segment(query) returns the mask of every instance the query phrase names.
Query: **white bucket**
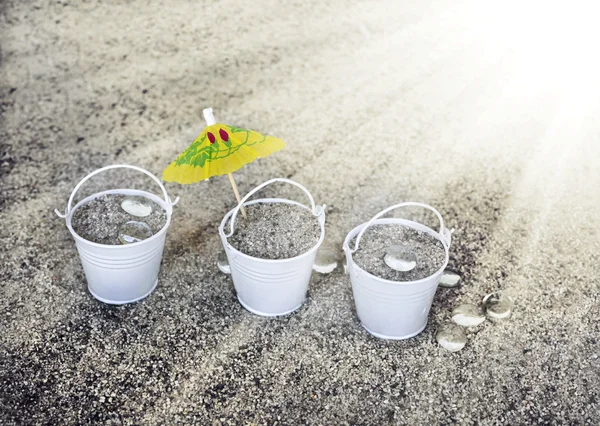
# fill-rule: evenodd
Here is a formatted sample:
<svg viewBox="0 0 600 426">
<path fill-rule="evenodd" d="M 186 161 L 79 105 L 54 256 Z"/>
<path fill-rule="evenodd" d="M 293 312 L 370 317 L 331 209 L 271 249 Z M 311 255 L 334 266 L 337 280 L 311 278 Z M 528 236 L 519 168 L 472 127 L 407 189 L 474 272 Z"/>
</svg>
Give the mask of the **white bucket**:
<svg viewBox="0 0 600 426">
<path fill-rule="evenodd" d="M 75 240 L 87 281 L 89 291 L 96 299 L 109 304 L 123 304 L 138 301 L 148 296 L 155 288 L 158 282 L 158 276 L 167 230 L 170 224 L 172 212 L 172 206 L 179 202 L 177 197 L 173 203 L 168 196 L 165 188 L 159 179 L 149 172 L 139 167 L 127 165 L 112 165 L 94 171 L 81 180 L 71 193 L 65 214 L 55 211 L 58 216 L 66 219 L 67 226 Z M 160 231 L 148 239 L 133 244 L 121 245 L 108 245 L 91 242 L 76 234 L 71 225 L 72 216 L 75 210 L 85 203 L 105 194 L 115 194 L 143 196 L 155 202 L 165 209 L 167 216 L 167 222 Z M 75 195 L 81 186 L 90 178 L 104 171 L 119 168 L 127 168 L 141 172 L 151 177 L 161 188 L 164 199 L 145 191 L 130 189 L 113 189 L 94 194 L 82 200 L 73 207 L 72 205 Z"/>
<path fill-rule="evenodd" d="M 317 251 L 324 239 L 325 207 L 316 205 L 313 198 L 306 188 L 290 179 L 276 178 L 263 183 L 248 193 L 240 202 L 237 207 L 228 212 L 223 219 L 219 227 L 219 232 L 230 266 L 232 277 L 239 301 L 250 312 L 263 316 L 278 316 L 288 314 L 298 309 L 303 303 L 305 299 Z M 311 211 L 318 221 L 321 228 L 321 236 L 316 245 L 306 252 L 294 258 L 274 260 L 253 257 L 240 252 L 230 245 L 227 239 L 233 235 L 235 220 L 241 206 L 248 206 L 259 203 L 285 203 L 299 206 Z M 306 193 L 311 203 L 311 208 L 294 201 L 279 198 L 271 199 L 259 199 L 247 202 L 248 198 L 261 189 L 274 182 L 285 182 L 298 187 Z M 225 226 L 231 217 L 230 232 L 226 235 Z"/>
<path fill-rule="evenodd" d="M 387 339 L 407 339 L 420 333 L 426 327 L 428 315 L 441 276 L 448 262 L 451 239 L 451 231 L 445 228 L 441 214 L 432 207 L 425 204 L 412 202 L 405 202 L 390 207 L 375 215 L 370 221 L 355 228 L 347 235 L 343 247 L 346 255 L 349 275 L 351 279 L 354 298 L 358 316 L 363 326 L 368 332 L 377 337 Z M 352 256 L 358 249 L 361 238 L 367 228 L 375 224 L 400 224 L 429 234 L 442 242 L 446 255 L 444 264 L 437 272 L 430 276 L 419 280 L 402 282 L 388 280 L 377 277 L 360 268 L 353 260 Z M 434 212 L 440 221 L 440 230 L 437 232 L 421 224 L 406 219 L 394 218 L 378 219 L 391 210 L 406 206 L 416 206 L 425 208 Z M 357 235 L 354 249 L 350 250 L 349 243 Z"/>
</svg>

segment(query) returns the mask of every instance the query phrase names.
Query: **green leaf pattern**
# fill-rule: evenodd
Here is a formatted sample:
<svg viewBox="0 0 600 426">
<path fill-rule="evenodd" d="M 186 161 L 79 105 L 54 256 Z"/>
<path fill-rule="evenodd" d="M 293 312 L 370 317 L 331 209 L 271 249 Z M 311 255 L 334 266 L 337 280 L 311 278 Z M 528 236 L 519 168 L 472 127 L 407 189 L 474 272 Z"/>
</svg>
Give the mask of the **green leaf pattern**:
<svg viewBox="0 0 600 426">
<path fill-rule="evenodd" d="M 207 137 L 205 132 L 181 155 L 174 161 L 178 165 L 188 164 L 200 167 L 204 167 L 206 163 L 215 160 L 225 158 L 235 153 L 244 146 L 252 146 L 266 141 L 266 136 L 263 136 L 262 139 L 251 142 L 248 142 L 250 131 L 242 128 L 232 126 L 229 131 L 232 133 L 246 132 L 244 141 L 233 146 L 231 137 L 227 143 L 219 138 L 213 143 L 202 146 L 206 141 Z"/>
</svg>

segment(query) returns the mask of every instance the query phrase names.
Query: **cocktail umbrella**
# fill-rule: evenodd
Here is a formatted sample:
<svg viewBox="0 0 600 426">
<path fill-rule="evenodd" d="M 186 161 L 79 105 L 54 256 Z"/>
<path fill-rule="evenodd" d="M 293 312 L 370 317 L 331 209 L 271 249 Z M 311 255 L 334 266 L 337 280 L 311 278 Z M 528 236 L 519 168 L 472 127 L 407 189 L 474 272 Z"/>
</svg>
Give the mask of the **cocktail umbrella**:
<svg viewBox="0 0 600 426">
<path fill-rule="evenodd" d="M 253 131 L 216 122 L 213 115 L 212 108 L 203 109 L 203 113 L 207 126 L 194 142 L 163 171 L 163 181 L 185 184 L 195 183 L 213 176 L 228 174 L 238 204 L 241 199 L 232 173 L 258 158 L 265 157 L 282 149 L 285 145 L 282 140 L 271 136 L 266 136 Z M 245 211 L 242 207 L 242 214 L 246 217 Z"/>
</svg>

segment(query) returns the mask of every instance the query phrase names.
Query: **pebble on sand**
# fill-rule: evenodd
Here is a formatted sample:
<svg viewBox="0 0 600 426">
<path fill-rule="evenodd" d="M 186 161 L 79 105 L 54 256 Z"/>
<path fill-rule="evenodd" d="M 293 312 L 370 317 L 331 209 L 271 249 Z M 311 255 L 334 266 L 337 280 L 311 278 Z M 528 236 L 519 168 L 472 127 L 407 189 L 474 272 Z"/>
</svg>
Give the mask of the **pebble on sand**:
<svg viewBox="0 0 600 426">
<path fill-rule="evenodd" d="M 126 212 L 134 216 L 140 217 L 144 217 L 149 216 L 152 212 L 152 206 L 148 199 L 144 197 L 138 196 L 131 196 L 124 198 L 121 204 L 121 208 Z"/>
<path fill-rule="evenodd" d="M 328 248 L 322 248 L 318 250 L 313 267 L 314 270 L 319 273 L 326 274 L 333 272 L 337 266 L 336 255 L 334 251 Z"/>
<path fill-rule="evenodd" d="M 229 262 L 226 254 L 224 250 L 222 250 L 219 254 L 217 262 L 218 269 L 223 273 L 227 274 L 231 274 L 231 270 Z"/>
<path fill-rule="evenodd" d="M 461 278 L 459 274 L 447 268 L 442 275 L 441 280 L 440 278 L 439 286 L 445 288 L 451 288 L 456 287 L 460 284 Z"/>
<path fill-rule="evenodd" d="M 465 347 L 467 339 L 465 334 L 462 328 L 457 325 L 453 324 L 446 324 L 441 327 L 436 334 L 436 339 L 441 346 L 447 350 L 451 352 L 455 352 L 459 351 Z"/>
<path fill-rule="evenodd" d="M 397 271 L 407 272 L 415 268 L 417 264 L 417 258 L 414 252 L 408 248 L 399 245 L 395 245 L 388 248 L 384 257 L 384 262 L 391 268 Z"/>
<path fill-rule="evenodd" d="M 143 222 L 135 221 L 129 221 L 123 224 L 119 230 L 119 241 L 123 244 L 130 244 L 139 242 L 152 237 L 153 233 L 149 225 Z"/>
<path fill-rule="evenodd" d="M 468 327 L 473 327 L 477 326 L 481 324 L 485 321 L 485 316 L 480 308 L 472 304 L 461 304 L 455 308 L 452 312 L 452 320 L 457 324 L 461 326 Z"/>
<path fill-rule="evenodd" d="M 492 318 L 500 319 L 507 318 L 511 313 L 514 303 L 511 297 L 500 292 L 495 292 L 485 296 L 482 303 L 484 309 L 487 315 Z"/>
</svg>

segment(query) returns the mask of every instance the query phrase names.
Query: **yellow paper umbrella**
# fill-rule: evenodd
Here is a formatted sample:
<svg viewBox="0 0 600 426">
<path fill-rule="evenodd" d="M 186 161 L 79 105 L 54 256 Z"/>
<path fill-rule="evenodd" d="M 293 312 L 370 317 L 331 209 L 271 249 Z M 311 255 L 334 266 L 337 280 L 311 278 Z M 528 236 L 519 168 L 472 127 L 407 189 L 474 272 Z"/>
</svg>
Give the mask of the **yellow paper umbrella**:
<svg viewBox="0 0 600 426">
<path fill-rule="evenodd" d="M 240 198 L 235 181 L 231 173 L 260 157 L 265 157 L 281 149 L 285 146 L 284 142 L 280 139 L 249 130 L 215 122 L 211 107 L 203 111 L 207 126 L 194 142 L 163 171 L 163 180 L 170 182 L 177 182 L 183 184 L 191 184 L 215 176 L 227 174 L 232 185 L 236 198 L 240 203 Z"/>
</svg>

